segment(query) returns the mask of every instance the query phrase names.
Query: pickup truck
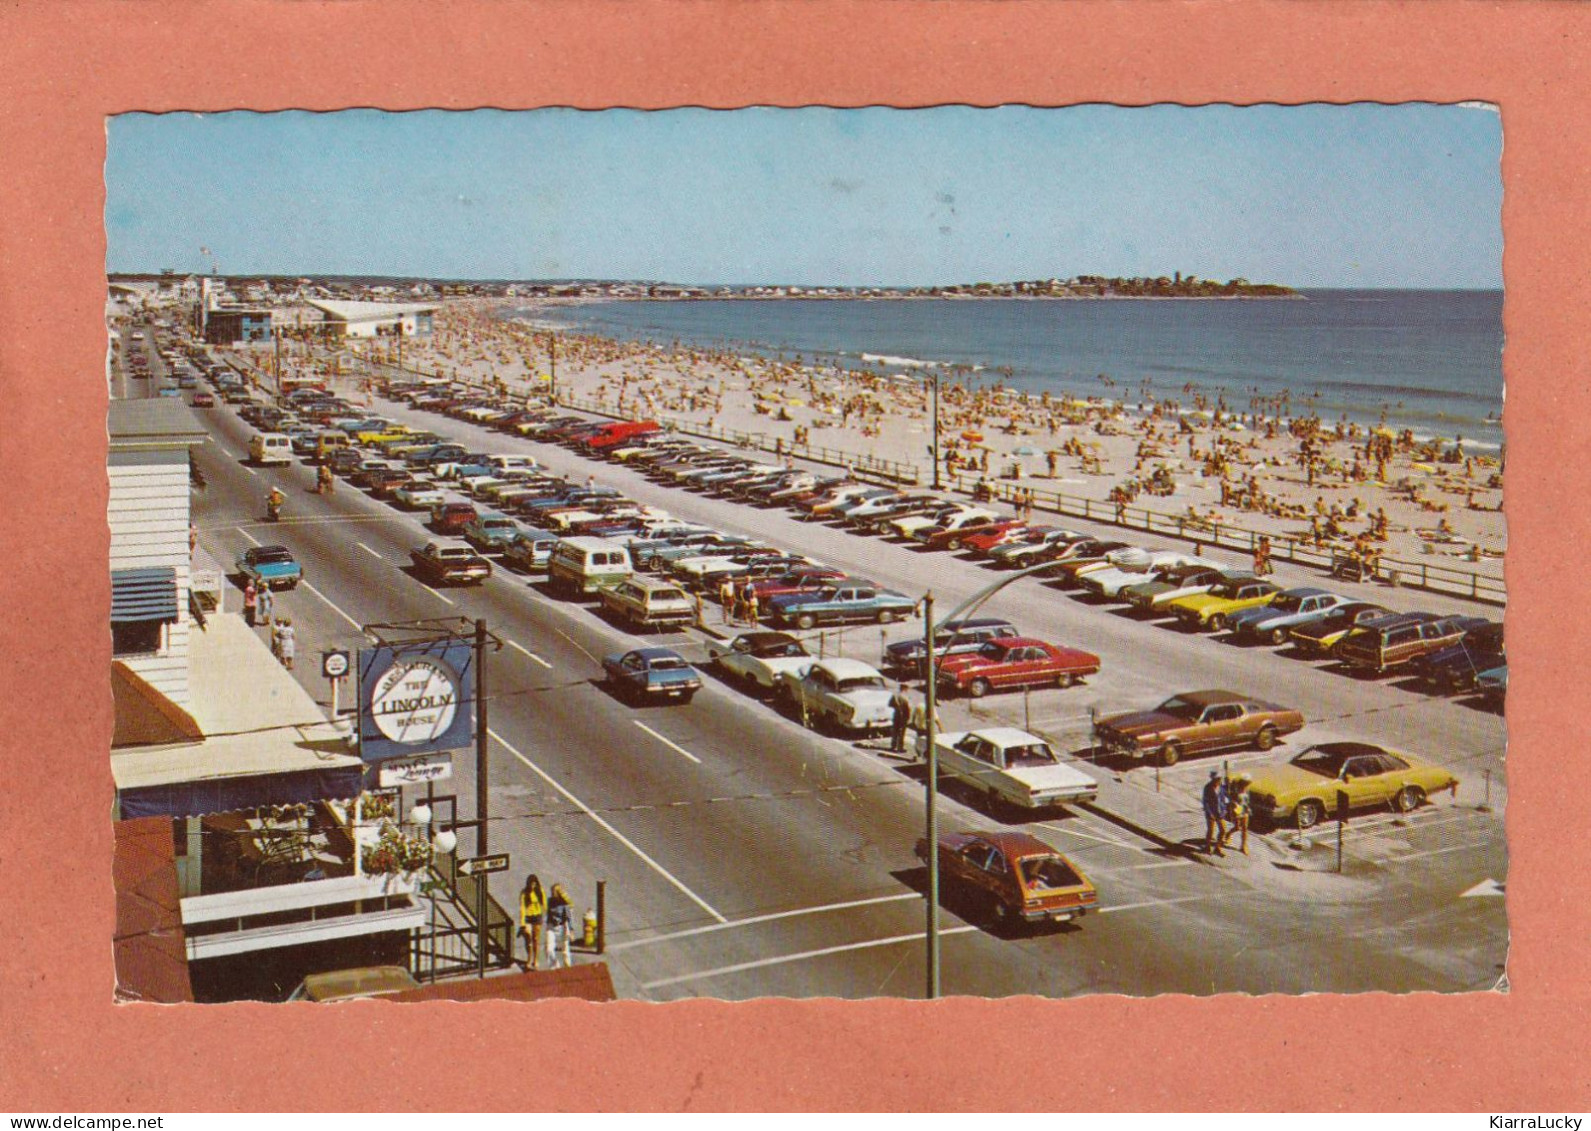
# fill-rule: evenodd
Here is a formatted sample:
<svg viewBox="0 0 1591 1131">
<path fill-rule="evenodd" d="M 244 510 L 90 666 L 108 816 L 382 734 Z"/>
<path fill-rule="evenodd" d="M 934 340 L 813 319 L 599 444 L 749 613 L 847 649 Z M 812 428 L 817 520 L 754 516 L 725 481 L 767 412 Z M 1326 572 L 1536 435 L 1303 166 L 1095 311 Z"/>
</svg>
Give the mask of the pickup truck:
<svg viewBox="0 0 1591 1131">
<path fill-rule="evenodd" d="M 636 631 L 665 627 L 684 626 L 696 620 L 696 603 L 679 586 L 646 578 L 632 577 L 612 586 L 599 589 L 599 596 L 603 610 Z"/>
<path fill-rule="evenodd" d="M 1008 809 L 1029 811 L 1066 802 L 1090 802 L 1097 797 L 1100 783 L 1085 773 L 1061 762 L 1049 744 L 1043 739 L 1014 727 L 998 727 L 975 731 L 940 733 L 935 740 L 939 772 L 961 780 L 987 799 L 993 812 Z M 927 756 L 926 734 L 918 738 L 918 756 Z"/>
<path fill-rule="evenodd" d="M 480 584 L 492 575 L 492 564 L 467 544 L 436 541 L 430 541 L 423 548 L 410 551 L 414 569 L 421 580 L 431 585 L 466 584 Z"/>
<path fill-rule="evenodd" d="M 818 729 L 829 729 L 862 734 L 883 731 L 892 724 L 891 694 L 882 675 L 868 664 L 855 660 L 836 658 L 818 661 L 803 673 L 785 672 L 779 676 L 778 694 L 804 721 Z"/>
<path fill-rule="evenodd" d="M 273 589 L 292 589 L 302 580 L 302 568 L 287 548 L 276 544 L 248 548 L 236 558 L 237 572 L 246 579 Z"/>
</svg>

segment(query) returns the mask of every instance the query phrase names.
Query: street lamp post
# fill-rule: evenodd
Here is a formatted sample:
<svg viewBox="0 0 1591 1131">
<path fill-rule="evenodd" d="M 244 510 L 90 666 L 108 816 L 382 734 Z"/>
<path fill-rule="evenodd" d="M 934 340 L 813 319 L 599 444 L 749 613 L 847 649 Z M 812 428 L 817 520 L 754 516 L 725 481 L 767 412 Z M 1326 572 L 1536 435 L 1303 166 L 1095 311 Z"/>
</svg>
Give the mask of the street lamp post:
<svg viewBox="0 0 1591 1131">
<path fill-rule="evenodd" d="M 932 449 L 933 473 L 932 485 L 934 490 L 941 490 L 940 433 L 939 396 L 940 380 L 939 375 L 936 370 L 932 376 Z"/>
<path fill-rule="evenodd" d="M 556 336 L 552 331 L 548 331 L 547 336 L 549 356 L 549 396 L 552 408 L 557 406 L 556 377 Z"/>
</svg>

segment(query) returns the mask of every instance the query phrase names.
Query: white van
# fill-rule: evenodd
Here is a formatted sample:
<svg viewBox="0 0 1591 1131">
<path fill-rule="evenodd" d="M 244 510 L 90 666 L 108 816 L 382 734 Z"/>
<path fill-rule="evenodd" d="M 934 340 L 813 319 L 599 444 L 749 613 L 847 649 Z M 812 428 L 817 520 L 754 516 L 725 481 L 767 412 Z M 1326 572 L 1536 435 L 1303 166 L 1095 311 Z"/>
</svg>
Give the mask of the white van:
<svg viewBox="0 0 1591 1131">
<path fill-rule="evenodd" d="M 293 458 L 291 440 L 286 434 L 273 432 L 255 433 L 251 439 L 249 448 L 251 458 L 256 465 L 266 465 L 271 464 L 290 465 Z"/>
<path fill-rule="evenodd" d="M 548 564 L 549 587 L 556 593 L 568 596 L 591 595 L 602 587 L 614 585 L 631 577 L 635 571 L 627 549 L 619 540 L 588 537 L 573 537 L 560 540 L 553 551 Z"/>
</svg>

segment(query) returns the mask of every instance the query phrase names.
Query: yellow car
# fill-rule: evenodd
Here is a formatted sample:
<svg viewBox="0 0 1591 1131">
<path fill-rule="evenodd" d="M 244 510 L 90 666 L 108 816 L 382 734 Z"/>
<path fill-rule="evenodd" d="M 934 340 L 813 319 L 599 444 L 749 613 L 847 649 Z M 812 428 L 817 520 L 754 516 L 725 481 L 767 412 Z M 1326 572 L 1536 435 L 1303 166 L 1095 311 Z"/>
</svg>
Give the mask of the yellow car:
<svg viewBox="0 0 1591 1131">
<path fill-rule="evenodd" d="M 1254 818 L 1274 826 L 1291 825 L 1301 829 L 1309 828 L 1337 810 L 1339 793 L 1345 793 L 1350 810 L 1387 805 L 1403 813 L 1413 810 L 1433 794 L 1446 789 L 1456 794 L 1458 779 L 1447 770 L 1403 752 L 1361 742 L 1337 742 L 1314 745 L 1283 764 L 1262 768 L 1254 773 L 1248 792 Z"/>
<path fill-rule="evenodd" d="M 1166 610 L 1175 614 L 1181 625 L 1199 631 L 1209 630 L 1218 632 L 1225 628 L 1229 617 L 1237 611 L 1271 604 L 1281 592 L 1280 587 L 1270 582 L 1252 577 L 1236 577 L 1219 583 L 1206 592 L 1176 599 L 1165 604 Z"/>
<path fill-rule="evenodd" d="M 368 431 L 356 433 L 355 440 L 363 446 L 374 446 L 390 441 L 403 439 L 411 434 L 414 430 L 402 425 L 395 425 L 378 431 Z"/>
</svg>

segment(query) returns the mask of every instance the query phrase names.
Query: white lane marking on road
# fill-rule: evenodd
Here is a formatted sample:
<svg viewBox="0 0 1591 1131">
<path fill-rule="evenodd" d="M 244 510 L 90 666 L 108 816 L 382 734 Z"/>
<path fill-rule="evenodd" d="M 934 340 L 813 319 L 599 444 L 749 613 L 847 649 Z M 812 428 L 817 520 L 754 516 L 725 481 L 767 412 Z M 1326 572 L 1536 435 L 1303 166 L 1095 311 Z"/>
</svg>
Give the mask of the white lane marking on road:
<svg viewBox="0 0 1591 1131">
<path fill-rule="evenodd" d="M 725 923 L 705 926 L 609 945 L 608 950 L 617 951 L 745 926 L 786 919 L 890 902 L 909 900 L 921 901 L 923 896 L 913 892 L 907 892 L 771 913 L 733 920 Z"/>
<path fill-rule="evenodd" d="M 910 942 L 920 943 L 925 936 L 920 932 L 801 952 L 752 961 L 645 983 L 641 987 L 648 990 L 666 987 L 690 981 L 705 979 L 837 954 Z M 963 925 L 943 929 L 939 932 L 941 937 L 979 930 L 976 925 Z"/>
<path fill-rule="evenodd" d="M 1135 903 L 1107 907 L 1099 909 L 1098 914 L 1103 914 L 1141 909 L 1150 907 L 1167 906 L 1171 905 L 1212 899 L 1217 897 L 1212 894 L 1170 898 L 1161 900 L 1151 900 Z"/>
<path fill-rule="evenodd" d="M 510 647 L 515 649 L 528 657 L 545 668 L 551 669 L 552 665 L 547 661 L 535 653 L 530 651 L 515 641 L 509 640 L 507 642 Z"/>
<path fill-rule="evenodd" d="M 456 605 L 453 600 L 445 596 L 433 588 L 422 583 L 421 586 L 423 588 L 434 596 L 451 606 Z"/>
<path fill-rule="evenodd" d="M 1065 833 L 1101 843 L 1137 851 L 1147 851 L 1139 846 L 1123 841 L 1083 831 L 1069 824 L 1053 822 L 1041 822 L 1041 827 Z"/>
<path fill-rule="evenodd" d="M 544 771 L 493 729 L 488 728 L 487 734 L 550 785 L 671 884 L 720 923 L 727 923 L 729 920 L 654 860 L 571 792 Z"/>
<path fill-rule="evenodd" d="M 257 476 L 257 471 L 243 463 L 242 466 L 244 471 L 252 476 Z"/>
<path fill-rule="evenodd" d="M 380 560 L 385 560 L 383 556 L 377 551 L 362 542 L 355 541 L 355 544 L 360 548 Z"/>
<path fill-rule="evenodd" d="M 1180 859 L 1133 865 L 1118 869 L 1114 869 L 1119 871 L 1155 869 L 1173 867 L 1186 867 L 1193 866 L 1195 862 L 1189 859 Z"/>
<path fill-rule="evenodd" d="M 1389 863 L 1396 863 L 1409 860 L 1470 850 L 1490 848 L 1495 846 L 1487 842 L 1474 842 L 1436 849 L 1404 854 L 1390 855 L 1385 859 Z"/>
<path fill-rule="evenodd" d="M 656 739 L 696 764 L 701 764 L 701 760 L 696 756 L 674 742 L 638 720 L 632 720 L 635 726 L 644 731 Z"/>
<path fill-rule="evenodd" d="M 300 585 L 305 589 L 313 594 L 343 618 L 358 631 L 363 631 L 363 625 L 343 610 L 307 581 L 301 581 Z"/>
<path fill-rule="evenodd" d="M 598 658 L 572 637 L 561 629 L 555 629 L 556 633 L 572 644 L 585 655 L 594 662 L 601 663 Z"/>
<path fill-rule="evenodd" d="M 263 544 L 245 529 L 239 526 L 238 532 L 256 546 L 262 545 Z"/>
</svg>

